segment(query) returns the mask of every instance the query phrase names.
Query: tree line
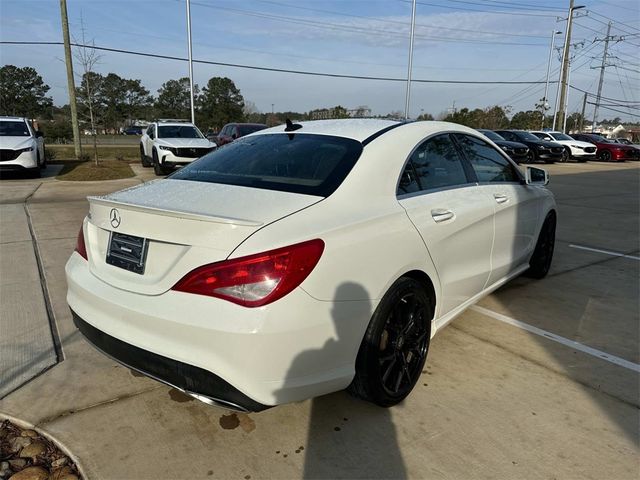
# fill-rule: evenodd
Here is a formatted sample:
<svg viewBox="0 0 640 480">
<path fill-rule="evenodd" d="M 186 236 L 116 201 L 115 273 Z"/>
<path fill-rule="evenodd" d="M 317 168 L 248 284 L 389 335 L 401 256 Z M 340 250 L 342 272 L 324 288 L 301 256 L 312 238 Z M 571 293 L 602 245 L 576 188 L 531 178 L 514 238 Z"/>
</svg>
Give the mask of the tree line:
<svg viewBox="0 0 640 480">
<path fill-rule="evenodd" d="M 82 130 L 95 130 L 100 133 L 119 133 L 121 129 L 139 120 L 147 121 L 157 118 L 190 119 L 190 102 L 189 79 L 185 77 L 165 81 L 154 96 L 142 83 L 140 79 L 126 79 L 114 73 L 102 74 L 92 71 L 85 71 L 76 89 L 79 115 Z M 370 116 L 370 109 L 366 106 L 361 106 L 351 111 L 340 105 L 334 107 L 317 109 L 307 112 L 280 112 L 260 113 L 253 103 L 245 99 L 232 80 L 226 77 L 211 77 L 204 86 L 194 85 L 194 101 L 196 124 L 203 130 L 212 129 L 216 131 L 227 123 L 244 121 L 274 125 L 284 122 L 287 117 L 293 120 L 306 120 Z M 34 68 L 5 65 L 0 68 L 0 112 L 5 115 L 15 115 L 49 121 L 41 122 L 48 137 L 71 139 L 69 106 L 56 107 L 47 93 L 50 88 Z M 453 112 L 444 112 L 436 117 L 440 120 L 453 122 L 476 128 L 500 129 L 504 128 L 525 129 L 539 129 L 542 124 L 542 113 L 536 110 L 520 111 L 509 117 L 510 110 L 497 105 L 483 109 L 462 108 Z M 581 115 L 577 112 L 568 116 L 567 127 L 572 130 L 580 126 Z M 377 118 L 402 118 L 402 112 L 390 113 Z M 434 118 L 431 114 L 422 113 L 417 120 L 430 120 Z M 552 116 L 544 117 L 544 127 L 550 127 Z M 602 124 L 610 122 L 603 119 Z"/>
</svg>

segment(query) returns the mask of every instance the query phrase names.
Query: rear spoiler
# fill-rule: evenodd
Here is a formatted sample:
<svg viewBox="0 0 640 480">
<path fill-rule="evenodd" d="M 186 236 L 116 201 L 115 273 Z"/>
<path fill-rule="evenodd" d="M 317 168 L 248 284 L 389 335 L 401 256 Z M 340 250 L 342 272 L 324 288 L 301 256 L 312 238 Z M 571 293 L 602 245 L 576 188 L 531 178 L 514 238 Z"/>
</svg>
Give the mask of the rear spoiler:
<svg viewBox="0 0 640 480">
<path fill-rule="evenodd" d="M 95 204 L 115 208 L 121 207 L 130 210 L 164 216 L 209 222 L 251 227 L 260 227 L 264 223 L 252 220 L 229 217 L 206 215 L 192 212 L 177 210 L 169 210 L 110 200 L 100 196 L 90 196 L 86 198 L 90 204 Z"/>
</svg>

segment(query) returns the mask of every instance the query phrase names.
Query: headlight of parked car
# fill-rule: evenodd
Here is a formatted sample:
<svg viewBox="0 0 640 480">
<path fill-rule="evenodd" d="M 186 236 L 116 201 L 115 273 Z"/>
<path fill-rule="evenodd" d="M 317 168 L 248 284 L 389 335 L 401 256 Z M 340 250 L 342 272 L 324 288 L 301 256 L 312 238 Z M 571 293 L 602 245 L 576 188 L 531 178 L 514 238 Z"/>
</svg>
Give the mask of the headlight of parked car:
<svg viewBox="0 0 640 480">
<path fill-rule="evenodd" d="M 20 149 L 16 151 L 19 155 L 20 154 L 27 152 L 33 151 L 35 149 L 32 147 L 28 147 L 26 148 Z"/>
<path fill-rule="evenodd" d="M 159 146 L 160 149 L 163 150 L 169 151 L 173 153 L 175 153 L 175 149 L 173 147 L 163 146 Z"/>
</svg>

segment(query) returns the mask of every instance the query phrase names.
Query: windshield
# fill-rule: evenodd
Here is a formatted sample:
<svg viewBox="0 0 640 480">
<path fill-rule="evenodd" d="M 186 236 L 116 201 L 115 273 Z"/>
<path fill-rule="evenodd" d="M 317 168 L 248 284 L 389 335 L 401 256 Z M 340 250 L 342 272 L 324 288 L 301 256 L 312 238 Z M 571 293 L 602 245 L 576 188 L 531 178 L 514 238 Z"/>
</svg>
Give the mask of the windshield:
<svg viewBox="0 0 640 480">
<path fill-rule="evenodd" d="M 0 136 L 23 136 L 27 137 L 31 136 L 28 127 L 24 121 L 0 121 Z"/>
<path fill-rule="evenodd" d="M 550 136 L 556 140 L 564 141 L 568 140 L 571 141 L 575 140 L 573 138 L 563 133 L 557 132 L 552 132 L 554 133 L 549 133 Z"/>
<path fill-rule="evenodd" d="M 168 177 L 174 179 L 226 184 L 298 193 L 328 197 L 339 186 L 355 164 L 362 151 L 362 145 L 355 140 L 339 137 L 298 133 L 300 134 L 273 134 L 245 137 L 210 153 Z"/>
<path fill-rule="evenodd" d="M 165 125 L 161 126 L 158 126 L 158 138 L 203 138 L 202 134 L 199 131 L 196 127 L 188 125 Z"/>
<path fill-rule="evenodd" d="M 498 141 L 506 141 L 503 137 L 496 133 L 490 130 L 477 130 L 480 132 L 490 139 L 495 142 Z"/>
<path fill-rule="evenodd" d="M 539 138 L 532 134 L 528 132 L 520 131 L 516 132 L 514 132 L 519 138 L 523 140 L 534 141 L 539 142 L 540 140 Z"/>
<path fill-rule="evenodd" d="M 249 134 L 266 128 L 266 125 L 238 125 L 238 129 L 240 136 L 248 135 Z"/>
</svg>

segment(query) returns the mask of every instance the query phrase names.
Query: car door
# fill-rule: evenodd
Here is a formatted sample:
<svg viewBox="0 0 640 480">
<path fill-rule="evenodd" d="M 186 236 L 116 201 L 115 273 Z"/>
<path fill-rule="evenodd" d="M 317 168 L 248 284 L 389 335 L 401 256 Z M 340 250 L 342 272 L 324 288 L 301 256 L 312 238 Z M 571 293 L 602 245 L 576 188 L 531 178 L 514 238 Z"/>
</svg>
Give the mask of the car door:
<svg viewBox="0 0 640 480">
<path fill-rule="evenodd" d="M 492 266 L 488 284 L 490 285 L 514 272 L 517 268 L 527 263 L 535 245 L 535 238 L 540 212 L 540 193 L 538 188 L 525 185 L 523 179 L 516 166 L 491 145 L 477 137 L 464 134 L 455 134 L 455 138 L 465 157 L 471 165 L 479 183 L 479 190 L 492 202 L 495 213 L 495 233 L 491 259 Z"/>
<path fill-rule="evenodd" d="M 421 235 L 437 270 L 441 287 L 441 299 L 437 315 L 442 316 L 464 303 L 483 289 L 490 273 L 490 261 L 493 238 L 493 217 L 494 211 L 492 202 L 475 184 L 472 171 L 464 161 L 449 134 L 441 134 L 427 139 L 417 146 L 407 162 L 398 186 L 398 200 Z"/>
</svg>

